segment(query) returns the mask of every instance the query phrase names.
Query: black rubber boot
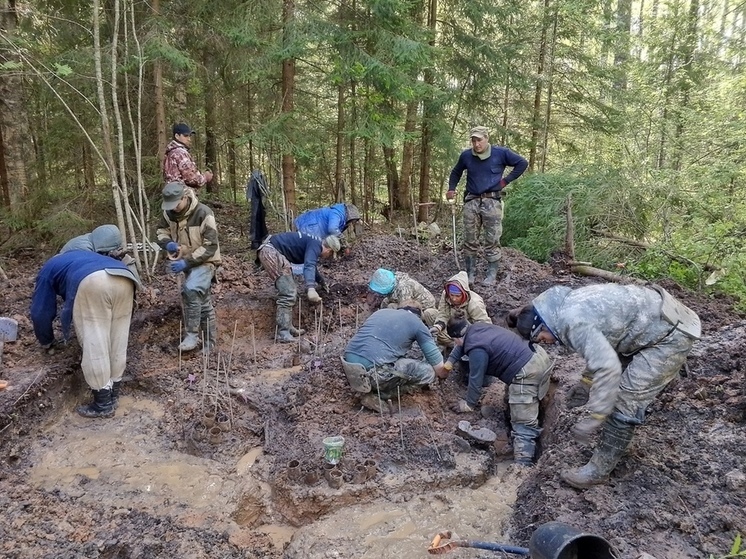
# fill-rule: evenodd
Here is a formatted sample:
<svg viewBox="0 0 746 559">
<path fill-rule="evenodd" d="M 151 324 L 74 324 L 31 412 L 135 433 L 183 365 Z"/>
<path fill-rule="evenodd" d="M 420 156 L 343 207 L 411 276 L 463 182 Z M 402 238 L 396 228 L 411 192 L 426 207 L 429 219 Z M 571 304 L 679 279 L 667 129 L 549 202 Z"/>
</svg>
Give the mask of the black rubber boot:
<svg viewBox="0 0 746 559">
<path fill-rule="evenodd" d="M 111 399 L 114 410 L 118 407 L 118 403 L 119 395 L 120 391 L 121 381 L 117 381 L 112 383 L 111 394 Z"/>
<path fill-rule="evenodd" d="M 541 434 L 542 430 L 537 428 L 530 427 L 522 424 L 513 424 L 512 428 L 513 446 L 513 453 L 514 461 L 518 464 L 532 466 L 536 451 L 536 442 Z"/>
<path fill-rule="evenodd" d="M 101 390 L 92 390 L 93 396 L 93 402 L 91 403 L 77 408 L 77 413 L 83 417 L 92 418 L 110 418 L 114 416 L 114 405 L 112 401 L 112 389 L 103 389 Z"/>
<path fill-rule="evenodd" d="M 282 343 L 288 343 L 297 341 L 297 337 L 294 337 L 291 332 L 292 324 L 292 308 L 277 307 L 276 316 L 276 320 L 278 329 L 277 340 Z"/>
<path fill-rule="evenodd" d="M 588 463 L 582 467 L 561 472 L 560 477 L 570 486 L 580 489 L 585 489 L 595 485 L 606 483 L 611 472 L 616 466 L 631 442 L 634 432 L 635 426 L 610 417 L 606 421 L 599 443 Z"/>
<path fill-rule="evenodd" d="M 483 285 L 494 285 L 496 282 L 497 275 L 500 265 L 500 261 L 488 262 L 487 275 L 483 281 Z"/>
<path fill-rule="evenodd" d="M 474 285 L 475 280 L 476 260 L 475 256 L 465 256 L 465 264 L 469 285 L 470 287 Z"/>
</svg>

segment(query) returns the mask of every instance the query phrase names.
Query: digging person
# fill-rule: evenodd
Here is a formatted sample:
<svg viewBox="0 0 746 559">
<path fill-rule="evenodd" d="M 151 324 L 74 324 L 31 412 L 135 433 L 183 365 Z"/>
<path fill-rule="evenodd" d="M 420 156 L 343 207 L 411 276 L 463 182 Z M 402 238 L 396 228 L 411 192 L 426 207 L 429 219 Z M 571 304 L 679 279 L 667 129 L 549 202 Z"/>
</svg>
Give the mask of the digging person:
<svg viewBox="0 0 746 559">
<path fill-rule="evenodd" d="M 388 401 L 397 395 L 406 393 L 418 387 L 433 384 L 436 373 L 443 374 L 443 359 L 427 327 L 421 320 L 419 307 L 416 301 L 404 301 L 398 309 L 380 309 L 369 316 L 347 345 L 341 359 L 344 371 L 353 390 L 361 395 L 361 404 L 367 408 L 381 412 L 384 405 L 388 406 Z M 416 341 L 426 361 L 405 357 Z"/>
<path fill-rule="evenodd" d="M 121 233 L 118 227 L 113 224 L 107 224 L 96 227 L 91 233 L 84 234 L 71 239 L 61 248 L 59 253 L 62 254 L 74 250 L 83 250 L 111 256 L 123 262 L 135 276 L 139 280 L 135 259 L 125 251 Z"/>
<path fill-rule="evenodd" d="M 601 430 L 600 439 L 589 462 L 583 467 L 561 471 L 561 478 L 571 486 L 582 489 L 605 482 L 631 443 L 635 428 L 644 421 L 647 408 L 683 366 L 695 340 L 701 336 L 700 320 L 697 315 L 659 286 L 611 285 L 588 286 L 573 290 L 565 286 L 555 286 L 542 293 L 520 311 L 509 314 L 508 323 L 516 328 L 523 337 L 534 342 L 563 345 L 580 354 L 586 361 L 586 376 L 592 380 L 586 409 L 589 414 L 575 425 L 571 433 L 579 443 L 588 444 L 597 431 Z"/>
<path fill-rule="evenodd" d="M 422 321 L 429 326 L 433 326 L 437 313 L 436 302 L 432 293 L 421 284 L 404 272 L 395 272 L 380 267 L 371 277 L 368 284 L 369 291 L 367 302 L 370 308 L 398 308 L 403 301 L 414 300 L 418 302 L 422 310 Z"/>
<path fill-rule="evenodd" d="M 88 418 L 113 417 L 120 384 L 126 364 L 128 339 L 135 290 L 139 285 L 138 278 L 119 260 L 93 252 L 74 250 L 53 257 L 44 264 L 37 276 L 30 312 L 36 338 L 44 348 L 50 348 L 57 343 L 54 336 L 53 323 L 57 313 L 57 295 L 64 301 L 60 317 L 64 343 L 69 340 L 71 323 L 74 327 L 82 350 L 81 368 L 86 381 L 93 393 L 93 402 L 77 408 L 79 414 Z"/>
<path fill-rule="evenodd" d="M 164 188 L 162 194 L 162 214 L 157 230 L 157 241 L 160 247 L 168 252 L 170 260 L 169 269 L 172 274 L 184 273 L 184 280 L 181 289 L 185 335 L 178 348 L 182 352 L 193 351 L 201 345 L 200 332 L 204 335 L 205 351 L 213 348 L 217 343 L 217 326 L 211 291 L 217 267 L 221 264 L 221 259 L 216 222 L 212 210 L 204 204 L 200 203 L 194 191 L 182 182 L 170 182 Z"/>
<path fill-rule="evenodd" d="M 268 236 L 257 251 L 258 258 L 279 292 L 277 299 L 276 322 L 278 331 L 277 340 L 284 343 L 294 341 L 305 332 L 292 326 L 292 311 L 298 299 L 296 284 L 292 272 L 292 264 L 303 264 L 303 274 L 308 301 L 313 304 L 321 303 L 322 299 L 316 289 L 318 287 L 328 292 L 328 285 L 318 269 L 318 260 L 331 258 L 340 248 L 340 240 L 331 234 L 323 240 L 316 236 L 298 232 L 287 232 Z"/>
<path fill-rule="evenodd" d="M 309 210 L 301 214 L 295 219 L 294 223 L 296 230 L 305 233 L 316 236 L 323 239 L 331 235 L 341 239 L 342 235 L 348 228 L 353 227 L 354 233 L 359 234 L 359 230 L 357 226 L 361 218 L 361 215 L 357 207 L 352 204 L 344 203 L 340 203 L 326 207 Z"/>
<path fill-rule="evenodd" d="M 525 158 L 505 147 L 490 144 L 488 128 L 481 126 L 471 128 L 470 135 L 472 148 L 462 152 L 450 174 L 448 190 L 445 197 L 450 200 L 455 197 L 456 189 L 464 171 L 467 173 L 463 212 L 464 236 L 463 250 L 470 284 L 475 284 L 476 260 L 480 247 L 480 231 L 483 236 L 482 248 L 488 264 L 484 285 L 495 285 L 501 257 L 500 244 L 502 229 L 503 208 L 501 199 L 504 190 L 511 182 L 519 178 L 527 168 L 528 163 Z M 512 167 L 511 173 L 503 177 L 506 167 Z"/>
<path fill-rule="evenodd" d="M 551 373 L 552 361 L 542 347 L 527 342 L 511 331 L 496 325 L 480 323 L 472 324 L 461 318 L 451 318 L 447 325 L 448 335 L 453 339 L 455 346 L 444 365 L 440 378 L 446 378 L 456 363 L 463 369 L 468 378 L 467 396 L 450 407 L 456 413 L 465 413 L 477 411 L 482 393 L 482 388 L 490 383 L 490 377 L 496 377 L 508 385 L 508 399 L 512 429 L 514 462 L 531 466 L 535 454 L 537 440 L 541 432 L 539 425 L 539 401 L 547 394 Z M 462 360 L 465 355 L 469 360 Z"/>
<path fill-rule="evenodd" d="M 446 325 L 451 318 L 463 318 L 470 323 L 480 323 L 493 324 L 487 313 L 486 306 L 482 297 L 470 289 L 466 271 L 461 271 L 453 276 L 446 282 L 439 302 L 434 324 L 430 329 L 438 344 L 442 349 L 447 350 L 453 348 L 454 344 L 446 329 Z"/>
</svg>

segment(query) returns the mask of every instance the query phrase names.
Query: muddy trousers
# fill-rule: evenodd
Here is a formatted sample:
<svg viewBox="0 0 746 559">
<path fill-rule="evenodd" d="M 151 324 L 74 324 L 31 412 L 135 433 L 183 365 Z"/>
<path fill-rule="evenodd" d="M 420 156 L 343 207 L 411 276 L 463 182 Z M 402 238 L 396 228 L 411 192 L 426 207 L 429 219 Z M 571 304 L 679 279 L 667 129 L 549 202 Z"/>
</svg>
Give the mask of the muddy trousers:
<svg viewBox="0 0 746 559">
<path fill-rule="evenodd" d="M 482 237 L 481 245 L 484 251 L 484 257 L 489 262 L 497 262 L 501 259 L 500 242 L 502 231 L 503 210 L 501 201 L 493 198 L 475 198 L 465 202 L 463 210 L 464 237 L 463 252 L 467 262 L 473 262 L 479 251 L 480 245 L 480 232 Z"/>
<path fill-rule="evenodd" d="M 369 370 L 371 390 L 378 391 L 382 400 L 392 399 L 398 395 L 410 392 L 419 386 L 432 384 L 435 380 L 435 373 L 433 367 L 428 362 L 407 358 L 400 358 L 394 363 L 375 366 Z"/>
<path fill-rule="evenodd" d="M 541 433 L 539 426 L 539 402 L 548 392 L 553 362 L 549 356 L 542 347 L 534 345 L 534 355 L 518 373 L 508 387 L 508 399 L 512 428 L 514 458 L 516 462 L 530 464 L 535 454 L 537 441 Z"/>
<path fill-rule="evenodd" d="M 73 305 L 73 322 L 83 354 L 81 365 L 85 380 L 92 390 L 97 391 L 111 388 L 113 383 L 121 380 L 126 365 L 128 338 L 133 306 L 134 284 L 131 280 L 121 276 L 110 275 L 104 269 L 90 274 L 80 283 Z"/>
<path fill-rule="evenodd" d="M 184 328 L 187 334 L 195 334 L 199 336 L 201 328 L 204 339 L 212 345 L 216 343 L 217 332 L 216 316 L 211 297 L 211 289 L 215 268 L 213 264 L 204 264 L 191 269 L 186 273 L 181 295 L 184 309 Z"/>
</svg>

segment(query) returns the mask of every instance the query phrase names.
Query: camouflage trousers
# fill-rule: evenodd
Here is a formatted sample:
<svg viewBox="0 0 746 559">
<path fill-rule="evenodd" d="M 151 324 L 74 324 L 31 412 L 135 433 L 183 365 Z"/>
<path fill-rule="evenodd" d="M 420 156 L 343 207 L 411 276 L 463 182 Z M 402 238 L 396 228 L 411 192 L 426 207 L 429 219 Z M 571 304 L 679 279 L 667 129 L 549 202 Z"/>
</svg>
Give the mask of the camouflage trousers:
<svg viewBox="0 0 746 559">
<path fill-rule="evenodd" d="M 435 373 L 433 368 L 428 362 L 409 358 L 400 358 L 394 363 L 375 366 L 368 370 L 372 390 L 377 390 L 383 400 L 391 399 L 397 395 L 397 388 L 400 395 L 411 391 L 418 386 L 427 385 L 435 382 Z"/>
<path fill-rule="evenodd" d="M 266 242 L 258 250 L 258 257 L 260 262 L 274 284 L 278 291 L 277 307 L 293 308 L 297 301 L 297 290 L 292 271 L 292 264 L 272 245 Z"/>
<path fill-rule="evenodd" d="M 490 198 L 476 198 L 465 202 L 463 210 L 464 237 L 463 250 L 465 256 L 477 256 L 480 248 L 480 233 L 482 238 L 482 246 L 485 258 L 489 262 L 495 262 L 501 259 L 500 242 L 502 231 L 502 225 L 503 209 L 501 200 Z"/>
<path fill-rule="evenodd" d="M 693 339 L 678 330 L 674 330 L 654 346 L 643 349 L 631 356 L 631 361 L 623 370 L 617 386 L 613 378 L 603 384 L 594 379 L 591 389 L 591 400 L 596 392 L 603 394 L 618 391 L 613 410 L 604 410 L 610 413 L 615 411 L 632 420 L 635 424 L 644 420 L 646 410 L 656 397 L 677 375 L 684 364 L 693 344 Z M 623 363 L 629 358 L 621 357 Z"/>
<path fill-rule="evenodd" d="M 508 400 L 512 424 L 519 424 L 538 429 L 539 402 L 547 393 L 551 376 L 551 372 L 553 364 L 549 356 L 544 349 L 535 344 L 534 348 L 536 352 L 526 365 L 516 375 L 508 388 Z"/>
</svg>

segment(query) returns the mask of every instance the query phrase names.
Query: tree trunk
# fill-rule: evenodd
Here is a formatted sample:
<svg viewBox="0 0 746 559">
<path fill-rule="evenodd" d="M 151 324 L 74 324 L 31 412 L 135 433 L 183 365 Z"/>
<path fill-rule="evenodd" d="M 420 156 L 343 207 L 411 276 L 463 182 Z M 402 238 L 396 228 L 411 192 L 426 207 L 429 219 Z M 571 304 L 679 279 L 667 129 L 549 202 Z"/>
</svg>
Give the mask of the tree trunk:
<svg viewBox="0 0 746 559">
<path fill-rule="evenodd" d="M 397 208 L 396 194 L 399 190 L 399 179 L 398 172 L 395 161 L 395 155 L 394 148 L 389 146 L 384 145 L 382 148 L 386 170 L 388 197 L 387 203 L 390 209 L 404 209 L 402 208 Z M 408 203 L 403 207 L 409 207 Z"/>
<path fill-rule="evenodd" d="M 160 58 L 155 58 L 153 68 L 154 76 L 153 99 L 155 110 L 155 123 L 157 142 L 157 153 L 159 164 L 159 169 L 162 169 L 163 161 L 165 157 L 165 149 L 168 142 L 168 133 L 166 125 L 166 116 L 164 99 L 163 76 L 162 63 Z M 157 19 L 160 15 L 160 0 L 152 0 L 151 4 L 153 13 Z"/>
<path fill-rule="evenodd" d="M 349 140 L 349 167 L 350 171 L 349 190 L 350 202 L 357 205 L 356 180 L 357 167 L 356 162 L 356 139 L 352 133 Z M 354 80 L 350 85 L 350 105 L 352 109 L 352 119 L 351 126 L 354 127 L 357 122 L 356 88 Z"/>
<path fill-rule="evenodd" d="M 415 146 L 412 137 L 416 131 L 417 125 L 417 113 L 418 103 L 415 101 L 411 101 L 407 104 L 404 131 L 405 138 L 403 144 L 400 179 L 396 196 L 397 210 L 406 207 L 411 195 L 412 186 L 411 185 L 414 157 Z"/>
<path fill-rule="evenodd" d="M 205 49 L 204 54 L 205 82 L 204 86 L 205 92 L 205 162 L 206 168 L 211 170 L 214 174 L 213 179 L 205 185 L 207 192 L 219 194 L 219 188 L 217 146 L 217 128 L 216 87 L 219 82 L 214 69 L 214 53 L 208 51 L 210 49 Z"/>
<path fill-rule="evenodd" d="M 541 173 L 545 173 L 548 155 L 548 144 L 551 115 L 553 92 L 554 59 L 556 42 L 558 19 L 558 9 L 556 5 L 553 14 L 551 45 L 549 55 L 547 77 L 547 97 L 545 111 L 542 139 L 541 165 L 540 167 Z"/>
<path fill-rule="evenodd" d="M 29 185 L 29 174 L 33 168 L 33 152 L 28 142 L 30 135 L 23 80 L 19 72 L 2 72 L 0 76 L 0 126 L 2 134 L 2 170 L 0 174 L 0 189 L 2 193 L 1 201 L 3 205 L 12 209 L 19 207 L 26 198 Z M 3 32 L 5 41 L 14 38 L 18 20 L 15 0 L 1 0 L 0 5 L 0 28 Z M 17 63 L 18 58 L 12 49 L 3 49 L 0 53 L 0 63 Z"/>
<path fill-rule="evenodd" d="M 339 203 L 343 202 L 345 197 L 344 188 L 343 165 L 343 156 L 345 117 L 344 107 L 345 99 L 344 91 L 345 85 L 343 82 L 338 85 L 337 116 L 336 145 L 334 183 L 335 181 L 334 196 L 335 202 Z"/>
<path fill-rule="evenodd" d="M 528 171 L 533 172 L 536 163 L 538 140 L 542 128 L 541 105 L 542 96 L 545 78 L 544 71 L 547 47 L 547 37 L 550 19 L 549 14 L 549 0 L 544 0 L 542 15 L 542 24 L 536 72 L 537 76 L 535 84 L 534 97 L 531 127 L 531 138 L 528 165 Z"/>
<path fill-rule="evenodd" d="M 422 124 L 421 152 L 420 161 L 419 199 L 420 205 L 417 214 L 417 221 L 426 221 L 428 208 L 426 204 L 429 200 L 432 130 L 432 124 L 438 116 L 438 110 L 434 99 L 430 97 L 424 100 Z M 437 0 L 430 0 L 428 7 L 428 27 L 431 38 L 429 42 L 430 47 L 434 49 L 436 43 L 437 27 L 437 13 L 438 5 Z M 431 87 L 434 83 L 434 69 L 429 65 L 424 71 L 424 82 Z"/>
<path fill-rule="evenodd" d="M 297 213 L 297 208 L 295 184 L 295 178 L 296 174 L 294 157 L 291 152 L 285 152 L 282 156 L 283 190 L 288 212 L 294 217 Z M 285 58 L 282 62 L 282 106 L 281 111 L 284 116 L 289 117 L 294 110 L 295 58 Z M 283 42 L 288 48 L 293 40 L 295 9 L 294 0 L 283 0 Z M 287 150 L 287 145 L 283 147 Z"/>
<path fill-rule="evenodd" d="M 617 37 L 614 52 L 614 65 L 616 73 L 614 85 L 615 92 L 626 91 L 627 87 L 627 64 L 630 54 L 631 32 L 632 16 L 631 18 L 632 6 L 632 0 L 618 0 L 618 4 L 616 18 L 616 25 Z M 615 105 L 620 106 L 621 100 L 617 98 Z"/>
</svg>

